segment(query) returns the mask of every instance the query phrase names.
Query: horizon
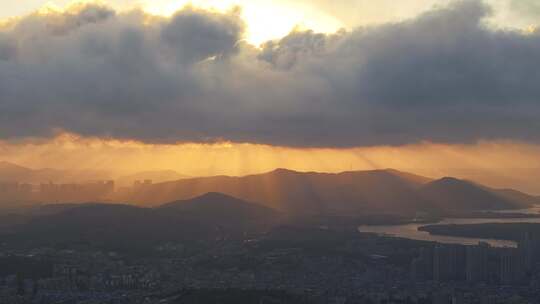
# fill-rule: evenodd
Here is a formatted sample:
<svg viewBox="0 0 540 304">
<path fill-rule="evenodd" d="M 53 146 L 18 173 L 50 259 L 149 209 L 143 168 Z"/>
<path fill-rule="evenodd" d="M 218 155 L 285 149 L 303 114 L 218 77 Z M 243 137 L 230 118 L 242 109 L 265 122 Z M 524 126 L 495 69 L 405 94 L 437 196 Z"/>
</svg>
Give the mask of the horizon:
<svg viewBox="0 0 540 304">
<path fill-rule="evenodd" d="M 428 179 L 428 183 L 440 181 L 450 178 L 489 187 L 494 189 L 503 190 L 515 190 L 528 195 L 540 195 L 539 193 L 518 187 L 503 184 L 486 182 L 481 179 L 475 179 L 467 177 L 467 174 L 463 175 L 446 175 L 430 176 L 417 173 L 411 170 L 401 170 L 393 168 L 367 169 L 336 171 L 332 172 L 326 171 L 316 171 L 310 170 L 306 171 L 290 169 L 290 168 L 277 167 L 267 171 L 247 173 L 242 175 L 229 175 L 225 174 L 211 175 L 201 175 L 197 176 L 189 175 L 184 175 L 180 172 L 171 169 L 167 169 L 144 171 L 137 171 L 115 175 L 102 175 L 97 177 L 86 179 L 71 177 L 71 180 L 37 180 L 27 183 L 37 185 L 45 183 L 74 184 L 84 184 L 108 180 L 112 180 L 118 183 L 116 186 L 122 188 L 134 186 L 138 182 L 150 181 L 154 184 L 159 184 L 189 180 L 220 177 L 230 177 L 239 178 L 263 175 L 267 175 L 275 172 L 282 171 L 304 174 L 317 174 L 340 175 L 348 173 L 371 173 L 382 172 L 410 174 L 422 178 Z M 31 168 L 5 161 L 0 161 L 0 165 L 13 166 L 23 169 L 36 170 L 51 170 L 64 171 L 66 170 L 51 168 Z M 157 180 L 152 179 L 150 174 L 159 174 L 161 173 L 175 173 L 175 177 L 161 177 Z M 11 182 L 26 183 L 14 179 L 12 180 L 0 175 L 0 183 Z M 536 170 L 533 168 L 517 168 L 513 170 Z M 207 193 L 222 193 L 218 191 L 210 191 Z M 461 170 L 471 170 L 462 168 Z M 127 177 L 131 179 L 126 181 Z M 0 174 L 2 168 L 0 166 Z"/>
<path fill-rule="evenodd" d="M 0 0 L 0 303 L 5 304 L 129 304 L 273 303 L 278 304 L 540 304 L 540 0 Z"/>
<path fill-rule="evenodd" d="M 500 189 L 512 189 L 532 195 L 540 195 L 540 182 L 534 182 L 534 178 L 529 178 L 535 174 L 540 175 L 540 167 L 502 168 L 490 168 L 489 173 L 487 173 L 480 168 L 424 168 L 422 169 L 386 167 L 376 168 L 355 168 L 331 170 L 317 170 L 306 168 L 277 167 L 234 174 L 224 172 L 213 174 L 205 174 L 201 172 L 198 174 L 187 174 L 179 168 L 152 168 L 145 170 L 141 170 L 121 171 L 102 168 L 98 170 L 94 169 L 53 167 L 33 167 L 18 163 L 2 160 L 0 160 L 0 163 L 18 166 L 26 169 L 37 170 L 78 171 L 82 172 L 87 171 L 101 172 L 102 174 L 91 178 L 74 176 L 71 181 L 67 180 L 55 181 L 62 183 L 68 183 L 70 182 L 81 183 L 103 180 L 124 180 L 129 177 L 135 176 L 139 176 L 138 180 L 148 179 L 158 183 L 174 181 L 184 179 L 192 179 L 223 176 L 234 177 L 242 177 L 265 174 L 280 170 L 284 170 L 303 173 L 338 174 L 350 172 L 389 171 L 393 170 L 404 173 L 416 175 L 434 180 L 438 180 L 447 177 L 455 178 L 469 181 L 490 187 Z M 174 173 L 178 175 L 171 177 L 159 177 L 156 181 L 149 177 L 144 174 Z M 506 179 L 509 176 L 522 175 L 529 174 L 529 176 L 518 182 Z M 9 182 L 22 182 L 15 179 L 10 179 L 6 177 L 0 176 L 0 181 Z M 129 179 L 129 182 L 121 182 L 120 185 L 125 186 L 129 186 L 138 179 Z M 37 184 L 52 181 L 50 180 L 33 181 L 33 184 Z M 523 180 L 533 180 L 532 184 L 524 184 Z M 504 172 L 504 174 L 495 174 L 492 172 Z"/>
<path fill-rule="evenodd" d="M 327 1 L 206 0 L 186 1 L 100 1 L 34 0 L 19 4 L 0 3 L 0 56 L 2 88 L 0 127 L 0 159 L 32 167 L 111 171 L 116 175 L 168 169 L 190 176 L 232 175 L 237 176 L 264 172 L 281 167 L 299 171 L 333 172 L 392 168 L 431 177 L 454 176 L 540 194 L 540 140 L 537 136 L 539 109 L 530 63 L 519 54 L 533 54 L 540 48 L 534 2 L 510 0 L 407 0 L 396 4 L 386 0 L 376 3 L 353 0 L 333 4 Z M 200 46 L 190 47 L 193 37 L 202 37 Z M 453 67 L 440 62 L 454 62 Z"/>
</svg>

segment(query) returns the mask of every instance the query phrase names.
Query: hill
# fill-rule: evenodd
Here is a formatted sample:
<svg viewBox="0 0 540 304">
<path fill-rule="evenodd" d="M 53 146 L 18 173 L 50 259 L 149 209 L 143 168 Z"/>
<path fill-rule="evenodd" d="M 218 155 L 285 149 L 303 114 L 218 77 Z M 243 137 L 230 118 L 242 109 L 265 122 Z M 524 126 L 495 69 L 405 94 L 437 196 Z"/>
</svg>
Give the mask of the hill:
<svg viewBox="0 0 540 304">
<path fill-rule="evenodd" d="M 165 204 L 154 209 L 155 213 L 163 217 L 171 217 L 178 221 L 182 221 L 196 227 L 213 227 L 217 230 L 223 230 L 229 233 L 240 233 L 257 231 L 270 227 L 278 222 L 281 217 L 280 213 L 272 209 L 219 193 L 209 193 L 187 200 L 183 200 Z"/>
<path fill-rule="evenodd" d="M 32 174 L 33 170 L 12 163 L 1 161 L 0 164 L 0 181 L 12 181 L 27 180 Z"/>
<path fill-rule="evenodd" d="M 394 170 L 352 171 L 334 174 L 330 173 L 300 172 L 282 169 L 278 169 L 268 173 L 239 177 L 219 176 L 187 179 L 171 182 L 155 184 L 136 193 L 120 198 L 144 206 L 154 206 L 169 201 L 181 200 L 211 192 L 219 192 L 293 215 L 345 215 L 396 214 L 404 216 L 413 215 L 418 211 L 443 212 L 449 210 L 468 211 L 524 208 L 536 198 L 516 191 L 512 192 L 492 189 L 466 181 L 449 178 L 434 181 L 428 178 Z"/>
<path fill-rule="evenodd" d="M 14 235 L 17 239 L 33 240 L 50 244 L 89 244 L 106 248 L 120 250 L 137 246 L 150 248 L 154 244 L 167 241 L 215 239 L 220 238 L 236 238 L 246 234 L 264 231 L 279 221 L 279 214 L 273 210 L 239 200 L 225 195 L 212 193 L 184 201 L 171 203 L 155 208 L 148 208 L 117 204 L 83 204 L 64 209 L 52 214 L 36 217 L 20 227 Z"/>
<path fill-rule="evenodd" d="M 519 203 L 520 206 L 525 207 L 536 204 L 540 204 L 540 197 L 536 196 L 532 196 L 522 192 L 512 189 L 490 189 L 492 192 L 508 200 L 514 201 Z"/>
<path fill-rule="evenodd" d="M 171 170 L 163 170 L 159 171 L 148 171 L 140 172 L 133 174 L 121 177 L 116 179 L 116 183 L 120 186 L 131 186 L 136 181 L 152 180 L 154 183 L 158 183 L 178 180 L 182 179 L 189 178 L 189 176 L 183 175 L 175 171 Z"/>
<path fill-rule="evenodd" d="M 26 216 L 17 214 L 0 214 L 0 233 L 11 230 L 18 226 L 25 224 L 30 219 Z"/>
<path fill-rule="evenodd" d="M 47 168 L 41 169 L 33 169 L 2 161 L 0 164 L 0 182 L 40 183 L 51 182 L 59 183 L 64 182 L 70 183 L 77 182 L 82 182 L 94 180 L 107 180 L 111 179 L 111 174 L 105 171 L 91 170 L 60 170 Z"/>
<path fill-rule="evenodd" d="M 449 177 L 446 177 L 441 179 L 431 182 L 423 186 L 420 190 L 421 195 L 432 202 L 437 209 L 442 210 L 462 211 L 465 210 L 471 211 L 488 210 L 492 210 L 515 209 L 527 206 L 527 201 L 524 200 L 525 194 L 521 197 L 507 195 L 503 195 L 496 190 L 481 186 L 467 181 Z"/>
<path fill-rule="evenodd" d="M 407 181 L 412 185 L 410 186 L 418 187 L 426 184 L 432 181 L 433 181 L 433 179 L 423 176 L 406 172 L 400 171 L 393 169 L 386 169 L 386 171 Z"/>
<path fill-rule="evenodd" d="M 414 210 L 428 206 L 428 202 L 420 196 L 416 191 L 422 184 L 411 178 L 405 178 L 394 171 L 386 170 L 344 172 L 336 174 L 307 172 L 305 173 L 282 169 L 278 169 L 269 173 L 239 177 L 222 176 L 188 179 L 172 182 L 156 184 L 130 197 L 122 199 L 144 205 L 158 205 L 164 202 L 193 197 L 209 192 L 219 192 L 263 205 L 270 208 L 293 214 L 351 214 L 410 212 Z"/>
<path fill-rule="evenodd" d="M 208 193 L 201 196 L 188 200 L 183 200 L 165 204 L 155 209 L 157 213 L 182 215 L 183 217 L 195 219 L 198 221 L 230 226 L 232 225 L 251 222 L 255 223 L 263 221 L 273 220 L 279 217 L 279 213 L 272 209 L 252 203 L 247 202 L 230 196 L 219 193 Z"/>
</svg>

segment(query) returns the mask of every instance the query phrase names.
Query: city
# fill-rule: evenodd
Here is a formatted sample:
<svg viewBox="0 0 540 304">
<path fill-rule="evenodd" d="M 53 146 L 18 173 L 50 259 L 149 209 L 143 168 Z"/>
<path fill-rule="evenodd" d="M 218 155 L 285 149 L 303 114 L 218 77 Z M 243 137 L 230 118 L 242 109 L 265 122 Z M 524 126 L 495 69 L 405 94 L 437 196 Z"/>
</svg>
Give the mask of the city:
<svg viewBox="0 0 540 304">
<path fill-rule="evenodd" d="M 453 178 L 432 179 L 394 170 L 359 171 L 328 174 L 277 169 L 263 174 L 238 177 L 201 177 L 158 183 L 147 180 L 135 180 L 132 186 L 115 188 L 115 180 L 66 184 L 49 182 L 26 186 L 15 182 L 4 183 L 3 194 L 13 193 L 18 189 L 32 189 L 13 203 L 0 207 L 0 297 L 3 303 L 207 303 L 223 302 L 304 303 L 403 303 L 467 304 L 532 303 L 539 300 L 540 232 L 539 198 L 516 191 L 500 190 Z M 430 240 L 415 239 L 414 235 L 392 236 L 396 228 L 406 230 L 408 225 L 435 238 Z M 267 182 L 276 186 L 284 196 L 277 199 L 256 190 Z M 380 213 L 380 205 L 394 206 L 405 200 L 412 204 Z M 463 203 L 447 209 L 445 200 L 458 198 Z M 461 225 L 445 225 L 445 218 L 455 218 Z M 367 195 L 379 203 L 374 205 L 361 199 Z M 378 232 L 362 232 L 366 227 L 379 228 Z M 351 197 L 337 205 L 335 197 Z M 400 192 L 398 197 L 388 196 L 385 191 Z M 355 202 L 362 202 L 364 209 L 358 210 Z M 447 243 L 445 236 L 459 237 Z M 318 200 L 317 210 L 312 204 L 315 196 Z M 171 203 L 171 197 L 186 198 Z M 123 204 L 124 199 L 139 204 Z M 393 227 L 385 234 L 385 227 Z"/>
<path fill-rule="evenodd" d="M 0 0 L 0 304 L 540 304 L 540 0 L 7 0 Z"/>
<path fill-rule="evenodd" d="M 166 243 L 155 248 L 152 256 L 138 257 L 116 252 L 43 248 L 10 250 L 8 244 L 2 244 L 1 264 L 30 265 L 35 269 L 19 269 L 17 274 L 2 277 L 0 287 L 3 303 L 206 303 L 222 298 L 224 302 L 245 299 L 251 291 L 257 299 L 267 298 L 270 303 L 486 303 L 535 303 L 540 297 L 538 290 L 540 279 L 536 271 L 539 261 L 531 259 L 532 248 L 525 244 L 516 249 L 494 249 L 484 244 L 469 246 L 432 244 L 358 234 L 350 231 L 300 227 L 288 227 L 253 239 L 245 240 L 223 240 L 204 243 Z M 288 239 L 284 234 L 297 234 Z M 206 291 L 197 297 L 191 294 Z M 218 294 L 212 301 L 211 293 Z"/>
</svg>

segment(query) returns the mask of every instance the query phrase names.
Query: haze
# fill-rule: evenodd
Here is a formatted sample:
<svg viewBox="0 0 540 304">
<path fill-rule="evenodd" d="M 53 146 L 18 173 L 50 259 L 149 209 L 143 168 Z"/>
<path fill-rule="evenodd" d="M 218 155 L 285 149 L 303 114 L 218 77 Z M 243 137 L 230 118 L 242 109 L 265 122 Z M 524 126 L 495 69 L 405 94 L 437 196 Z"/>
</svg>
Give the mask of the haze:
<svg viewBox="0 0 540 304">
<path fill-rule="evenodd" d="M 170 169 L 194 176 L 239 175 L 264 172 L 279 167 L 308 171 L 332 172 L 393 167 L 435 177 L 454 175 L 501 187 L 512 187 L 539 194 L 538 175 L 538 104 L 534 68 L 538 44 L 534 1 L 403 1 L 399 3 L 355 1 L 194 1 L 189 8 L 184 1 L 123 1 L 101 3 L 71 4 L 67 1 L 0 2 L 5 23 L 0 38 L 2 103 L 0 159 L 35 168 L 45 167 L 110 170 L 116 173 Z M 197 46 L 187 42 L 199 35 L 213 37 Z M 425 30 L 437 30 L 434 36 Z"/>
<path fill-rule="evenodd" d="M 540 17 L 539 0 L 80 0 L 0 0 L 0 304 L 83 303 L 135 304 L 214 303 L 508 304 L 540 303 Z"/>
</svg>

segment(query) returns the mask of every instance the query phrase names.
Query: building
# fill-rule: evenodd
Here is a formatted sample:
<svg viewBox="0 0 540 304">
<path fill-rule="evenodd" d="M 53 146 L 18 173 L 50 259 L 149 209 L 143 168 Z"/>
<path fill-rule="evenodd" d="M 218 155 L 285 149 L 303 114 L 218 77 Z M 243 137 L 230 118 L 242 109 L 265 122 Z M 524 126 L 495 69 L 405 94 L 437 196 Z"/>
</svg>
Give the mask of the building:
<svg viewBox="0 0 540 304">
<path fill-rule="evenodd" d="M 433 250 L 430 248 L 421 248 L 418 257 L 414 259 L 411 263 L 411 279 L 418 282 L 423 281 L 429 280 L 433 279 Z"/>
<path fill-rule="evenodd" d="M 32 185 L 28 184 L 24 184 L 16 182 L 0 182 L 0 201 L 27 201 L 31 199 L 33 190 Z"/>
<path fill-rule="evenodd" d="M 536 250 L 536 242 L 533 240 L 528 232 L 525 232 L 518 243 L 518 247 L 519 255 L 521 266 L 525 271 L 531 269 L 534 263 L 534 259 Z"/>
<path fill-rule="evenodd" d="M 134 182 L 133 186 L 133 190 L 136 191 L 141 191 L 146 189 L 153 184 L 153 181 L 151 180 L 146 180 L 142 181 L 138 180 Z"/>
<path fill-rule="evenodd" d="M 503 248 L 499 250 L 499 276 L 500 284 L 505 285 L 512 285 L 520 282 L 524 277 L 524 272 L 522 266 L 519 250 L 512 248 Z"/>
<path fill-rule="evenodd" d="M 51 182 L 40 185 L 40 190 L 38 194 L 39 200 L 53 202 L 76 202 L 99 201 L 105 199 L 114 193 L 115 187 L 114 181 L 94 181 L 96 182 L 91 182 L 79 184 L 56 184 Z"/>
<path fill-rule="evenodd" d="M 440 244 L 435 246 L 433 256 L 433 280 L 441 282 L 461 280 L 465 279 L 465 267 L 464 267 L 466 258 L 465 247 L 461 245 L 456 245 Z"/>
<path fill-rule="evenodd" d="M 489 256 L 489 252 L 491 248 L 489 244 L 483 242 L 476 246 L 466 246 L 466 280 L 471 283 L 484 282 L 488 281 L 489 275 L 489 266 L 488 262 Z"/>
</svg>

